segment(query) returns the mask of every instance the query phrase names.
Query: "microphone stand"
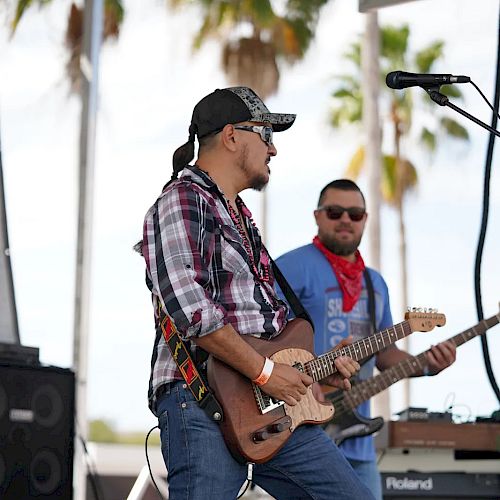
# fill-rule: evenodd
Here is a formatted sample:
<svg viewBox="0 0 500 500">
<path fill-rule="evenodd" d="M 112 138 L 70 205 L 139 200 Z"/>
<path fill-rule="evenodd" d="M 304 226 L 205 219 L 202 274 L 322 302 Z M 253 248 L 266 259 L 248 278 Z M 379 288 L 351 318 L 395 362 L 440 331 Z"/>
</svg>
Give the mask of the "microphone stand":
<svg viewBox="0 0 500 500">
<path fill-rule="evenodd" d="M 432 86 L 428 87 L 424 86 L 422 88 L 427 92 L 432 100 L 436 103 L 441 106 L 446 106 L 454 110 L 460 114 L 494 134 L 500 138 L 500 132 L 494 129 L 488 125 L 465 111 L 459 107 L 450 102 L 449 101 L 448 97 L 441 93 L 440 92 L 440 86 Z"/>
</svg>

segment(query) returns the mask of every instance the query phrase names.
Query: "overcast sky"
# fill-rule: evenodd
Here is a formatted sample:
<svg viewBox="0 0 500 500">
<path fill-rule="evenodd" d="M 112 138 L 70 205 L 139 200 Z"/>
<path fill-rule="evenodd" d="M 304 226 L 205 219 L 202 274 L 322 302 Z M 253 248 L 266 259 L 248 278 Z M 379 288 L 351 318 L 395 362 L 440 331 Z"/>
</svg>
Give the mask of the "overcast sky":
<svg viewBox="0 0 500 500">
<path fill-rule="evenodd" d="M 199 99 L 216 88 L 228 86 L 219 67 L 218 45 L 212 41 L 193 56 L 189 45 L 199 23 L 199 16 L 191 8 L 172 15 L 161 1 L 125 1 L 126 15 L 119 42 L 106 44 L 102 50 L 96 164 L 89 364 L 88 409 L 90 418 L 104 418 L 121 429 L 148 430 L 155 422 L 145 403 L 154 332 L 150 299 L 144 284 L 144 263 L 130 248 L 141 236 L 143 216 L 171 174 L 171 154 L 186 139 L 192 108 Z M 23 19 L 15 36 L 9 41 L 4 10 L 0 43 L 0 122 L 11 253 L 22 344 L 39 347 L 43 363 L 71 367 L 77 192 L 76 179 L 78 152 L 79 101 L 69 94 L 65 73 L 64 27 L 70 2 L 56 0 L 49 7 L 31 9 Z M 473 283 L 474 261 L 481 214 L 483 175 L 488 134 L 450 110 L 425 105 L 421 89 L 412 91 L 418 107 L 415 123 L 431 123 L 434 114 L 442 112 L 466 125 L 472 138 L 469 146 L 447 141 L 432 161 L 409 141 L 403 146 L 419 167 L 420 185 L 406 204 L 408 243 L 410 305 L 436 307 L 447 315 L 447 326 L 431 333 L 415 333 L 409 347 L 414 354 L 477 323 Z M 329 181 L 340 176 L 360 141 L 359 129 L 332 130 L 327 123 L 331 92 L 337 86 L 334 76 L 351 70 L 341 57 L 364 27 L 354 0 L 334 0 L 324 8 L 315 39 L 304 61 L 283 69 L 279 93 L 267 101 L 271 111 L 298 113 L 296 125 L 276 138 L 278 156 L 271 161 L 272 179 L 267 191 L 269 207 L 268 246 L 274 256 L 311 241 L 316 231 L 312 214 L 320 189 Z M 381 10 L 380 23 L 411 24 L 411 48 L 416 50 L 438 38 L 445 40 L 445 58 L 435 67 L 435 72 L 469 75 L 493 102 L 497 39 L 498 1 L 482 0 L 480 9 L 469 0 L 423 0 Z M 412 405 L 439 411 L 452 404 L 461 416 L 488 415 L 499 406 L 486 379 L 479 339 L 460 347 L 457 364 L 434 379 L 412 380 Z M 482 266 L 483 305 L 486 318 L 498 312 L 500 296 L 500 182 L 498 178 L 498 154 L 494 158 L 491 185 L 490 220 Z M 389 284 L 394 321 L 402 321 L 397 248 L 397 217 L 391 208 L 382 209 L 383 254 L 382 273 Z M 464 108 L 489 124 L 491 113 L 472 86 L 464 85 Z M 500 378 L 498 326 L 488 335 L 494 369 Z M 260 222 L 260 197 L 254 192 L 242 194 Z M 391 389 L 394 412 L 403 409 L 398 387 Z M 366 241 L 361 248 L 370 263 Z"/>
</svg>

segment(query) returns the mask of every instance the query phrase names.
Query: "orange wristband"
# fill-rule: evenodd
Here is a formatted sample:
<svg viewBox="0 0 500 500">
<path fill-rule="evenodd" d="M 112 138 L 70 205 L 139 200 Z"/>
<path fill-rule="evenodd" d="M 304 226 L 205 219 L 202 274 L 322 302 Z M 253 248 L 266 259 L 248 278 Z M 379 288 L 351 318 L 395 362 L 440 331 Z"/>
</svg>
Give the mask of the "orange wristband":
<svg viewBox="0 0 500 500">
<path fill-rule="evenodd" d="M 272 373 L 274 366 L 274 362 L 270 359 L 266 357 L 264 365 L 262 370 L 259 376 L 255 379 L 253 381 L 256 385 L 261 386 L 268 382 L 269 379 Z"/>
</svg>

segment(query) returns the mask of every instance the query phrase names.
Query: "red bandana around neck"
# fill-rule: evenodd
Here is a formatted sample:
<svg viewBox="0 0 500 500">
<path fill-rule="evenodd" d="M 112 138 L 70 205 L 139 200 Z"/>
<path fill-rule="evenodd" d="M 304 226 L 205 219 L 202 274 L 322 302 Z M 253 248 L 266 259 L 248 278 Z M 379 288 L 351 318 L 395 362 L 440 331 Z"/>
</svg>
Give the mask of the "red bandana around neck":
<svg viewBox="0 0 500 500">
<path fill-rule="evenodd" d="M 365 268 L 365 264 L 358 249 L 355 254 L 356 258 L 355 262 L 351 262 L 335 254 L 323 245 L 318 236 L 315 236 L 312 243 L 321 251 L 330 264 L 334 273 L 337 278 L 343 297 L 343 312 L 350 312 L 357 302 L 361 294 L 362 286 L 362 275 Z"/>
</svg>

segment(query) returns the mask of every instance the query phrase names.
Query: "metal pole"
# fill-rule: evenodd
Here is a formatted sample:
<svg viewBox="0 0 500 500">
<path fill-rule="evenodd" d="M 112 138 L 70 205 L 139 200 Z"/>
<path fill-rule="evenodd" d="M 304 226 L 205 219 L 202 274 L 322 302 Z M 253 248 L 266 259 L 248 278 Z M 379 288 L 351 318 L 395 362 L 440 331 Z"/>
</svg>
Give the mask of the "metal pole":
<svg viewBox="0 0 500 500">
<path fill-rule="evenodd" d="M 77 431 L 83 440 L 87 441 L 87 417 L 86 410 L 87 368 L 89 325 L 89 302 L 90 292 L 94 174 L 94 159 L 96 128 L 98 72 L 99 55 L 102 37 L 103 17 L 103 0 L 85 0 L 84 9 L 84 23 L 82 52 L 80 60 L 81 80 L 81 96 L 82 104 L 79 155 L 79 192 L 77 242 L 74 319 L 73 365 L 76 373 L 76 411 Z M 75 500 L 86 500 L 86 486 L 87 472 L 83 446 L 77 438 L 75 444 L 74 481 Z"/>
<path fill-rule="evenodd" d="M 1 140 L 0 142 L 0 341 L 17 344 L 20 343 L 17 314 L 11 265 L 9 244 L 7 226 L 5 195 L 3 180 L 2 159 Z"/>
</svg>

